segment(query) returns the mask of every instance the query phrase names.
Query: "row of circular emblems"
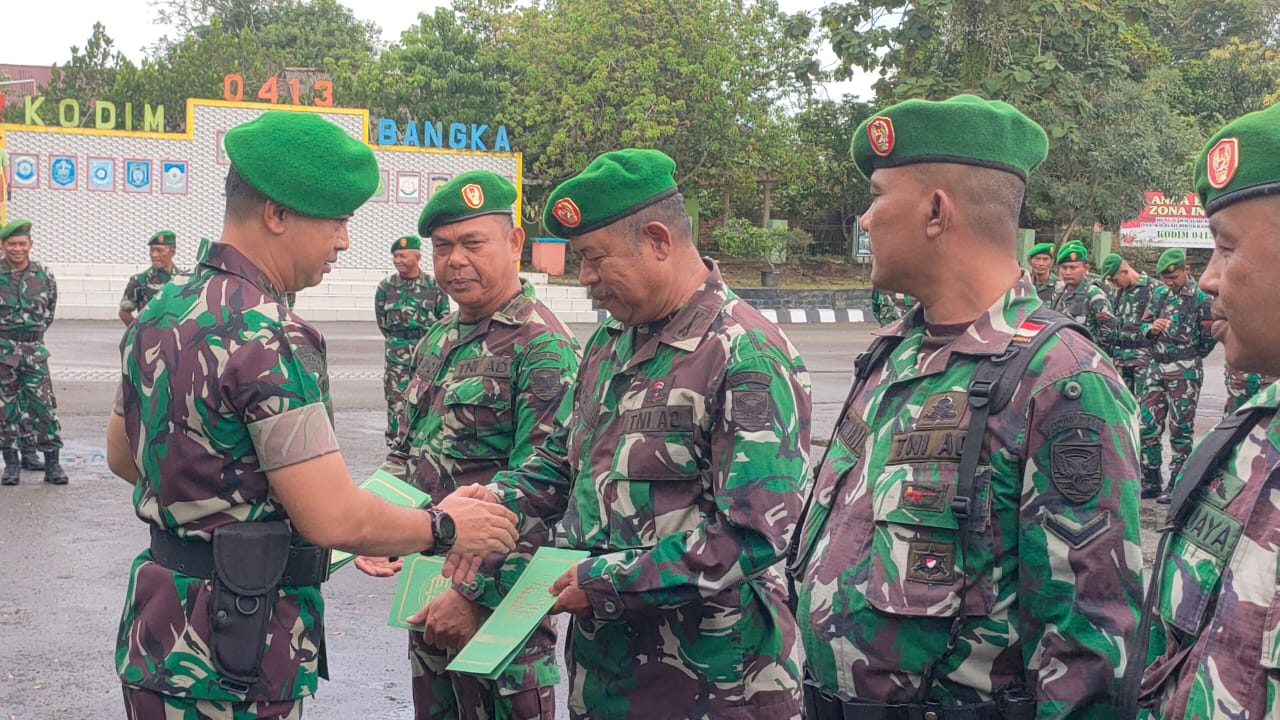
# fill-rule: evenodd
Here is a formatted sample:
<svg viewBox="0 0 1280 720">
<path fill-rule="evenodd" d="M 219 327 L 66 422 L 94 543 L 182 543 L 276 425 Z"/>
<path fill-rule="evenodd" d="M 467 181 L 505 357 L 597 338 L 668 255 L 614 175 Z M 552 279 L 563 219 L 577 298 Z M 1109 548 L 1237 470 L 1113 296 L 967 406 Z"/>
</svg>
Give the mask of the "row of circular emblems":
<svg viewBox="0 0 1280 720">
<path fill-rule="evenodd" d="M 53 189 L 72 190 L 80 189 L 81 168 L 85 167 L 85 188 L 94 191 L 151 193 L 157 184 L 161 193 L 182 195 L 188 192 L 189 162 L 179 160 L 121 159 L 105 157 L 89 157 L 83 165 L 78 157 L 73 155 L 49 154 L 48 159 L 48 186 Z M 11 159 L 13 187 L 35 189 L 41 186 L 41 165 L 38 154 L 14 154 Z M 118 168 L 123 163 L 123 183 L 117 183 Z M 155 165 L 159 165 L 159 173 L 154 172 Z M 154 182 L 157 174 L 160 182 Z"/>
</svg>

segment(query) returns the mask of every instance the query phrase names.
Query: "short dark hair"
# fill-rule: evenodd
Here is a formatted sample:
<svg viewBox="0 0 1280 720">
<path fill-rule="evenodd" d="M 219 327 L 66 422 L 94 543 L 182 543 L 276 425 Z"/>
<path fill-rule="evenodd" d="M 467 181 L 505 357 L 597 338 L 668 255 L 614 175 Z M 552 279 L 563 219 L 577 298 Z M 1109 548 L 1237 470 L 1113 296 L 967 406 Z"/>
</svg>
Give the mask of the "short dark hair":
<svg viewBox="0 0 1280 720">
<path fill-rule="evenodd" d="M 245 180 L 235 168 L 231 166 L 225 179 L 226 216 L 240 220 L 244 220 L 266 203 L 268 199 Z"/>
</svg>

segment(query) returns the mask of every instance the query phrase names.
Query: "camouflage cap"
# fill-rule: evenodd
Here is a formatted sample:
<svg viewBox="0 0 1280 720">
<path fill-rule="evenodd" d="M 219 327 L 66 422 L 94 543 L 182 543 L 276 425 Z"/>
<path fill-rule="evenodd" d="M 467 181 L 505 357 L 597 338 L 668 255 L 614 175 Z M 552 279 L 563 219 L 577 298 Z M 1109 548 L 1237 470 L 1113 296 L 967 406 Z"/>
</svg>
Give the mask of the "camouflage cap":
<svg viewBox="0 0 1280 720">
<path fill-rule="evenodd" d="M 1031 247 L 1027 253 L 1027 258 L 1029 259 L 1038 255 L 1043 254 L 1053 257 L 1055 248 L 1054 244 L 1050 242 L 1036 243 Z"/>
<path fill-rule="evenodd" d="M 1208 216 L 1233 203 L 1265 195 L 1280 193 L 1280 102 L 1266 109 L 1247 114 L 1231 122 L 1214 134 L 1198 156 L 1195 169 L 1195 185 L 1201 203 Z"/>
<path fill-rule="evenodd" d="M 1115 253 L 1111 253 L 1104 257 L 1100 265 L 1100 273 L 1105 278 L 1111 278 L 1119 271 L 1124 261 L 1120 255 Z"/>
<path fill-rule="evenodd" d="M 490 214 L 512 214 L 512 207 L 517 197 L 516 187 L 509 181 L 496 173 L 485 170 L 477 170 L 460 174 L 434 192 L 420 214 L 418 225 L 419 234 L 429 236 L 436 227 Z"/>
<path fill-rule="evenodd" d="M 272 201 L 308 216 L 324 218 L 348 215 L 365 203 L 377 190 L 380 175 L 374 154 L 366 144 L 352 137 L 337 125 L 312 112 L 272 110 L 264 113 L 254 120 L 234 127 L 225 133 L 224 142 L 230 162 L 248 184 Z"/>
<path fill-rule="evenodd" d="M 406 235 L 401 237 L 392 243 L 391 248 L 392 253 L 399 250 L 419 250 L 421 246 L 421 238 L 415 235 Z"/>
<path fill-rule="evenodd" d="M 1084 244 L 1078 241 L 1068 241 L 1059 248 L 1057 258 L 1057 263 L 1074 262 L 1080 262 L 1087 261 L 1088 257 L 1088 251 Z"/>
<path fill-rule="evenodd" d="M 148 242 L 148 246 L 176 246 L 176 235 L 174 231 L 170 230 L 160 230 L 151 236 Z"/>
<path fill-rule="evenodd" d="M 1186 251 L 1182 248 L 1169 248 L 1162 253 L 1156 265 L 1156 272 L 1161 275 L 1168 270 L 1184 266 L 1186 263 Z"/>
<path fill-rule="evenodd" d="M 678 190 L 674 176 L 676 162 L 660 151 L 651 149 L 624 149 L 599 155 L 581 172 L 555 188 L 548 198 L 543 217 L 544 224 L 552 234 L 565 238 L 583 235 L 611 224 L 676 194 Z"/>
<path fill-rule="evenodd" d="M 0 230 L 0 241 L 5 240 L 14 235 L 29 235 L 32 225 L 31 221 L 23 219 L 18 219 L 5 224 Z"/>
<path fill-rule="evenodd" d="M 1040 126 L 1011 105 L 1000 101 L 989 101 L 973 95 L 961 94 L 943 101 L 912 99 L 891 106 L 862 122 L 852 139 L 851 153 L 863 177 L 870 178 L 875 169 L 919 163 L 953 163 L 993 168 L 1012 173 L 1025 181 L 1029 173 L 1046 158 L 1048 150 L 1048 137 Z"/>
</svg>

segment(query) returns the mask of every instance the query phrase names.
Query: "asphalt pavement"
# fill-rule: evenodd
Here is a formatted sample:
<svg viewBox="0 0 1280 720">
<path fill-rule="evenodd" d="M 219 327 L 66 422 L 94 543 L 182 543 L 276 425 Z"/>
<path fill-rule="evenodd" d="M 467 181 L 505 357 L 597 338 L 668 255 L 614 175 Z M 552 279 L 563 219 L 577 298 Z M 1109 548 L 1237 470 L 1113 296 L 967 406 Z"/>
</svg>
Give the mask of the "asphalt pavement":
<svg viewBox="0 0 1280 720">
<path fill-rule="evenodd" d="M 47 337 L 65 447 L 62 455 L 72 483 L 64 488 L 45 485 L 39 472 L 24 472 L 21 486 L 0 488 L 0 720 L 121 718 L 124 710 L 114 664 L 114 647 L 130 562 L 147 543 L 147 528 L 133 515 L 130 486 L 111 475 L 105 464 L 104 429 L 119 375 L 120 324 L 91 321 L 55 322 Z M 406 635 L 386 625 L 394 581 L 370 578 L 351 568 L 342 570 L 325 586 L 327 639 L 332 677 L 305 706 L 305 717 L 314 720 L 400 720 L 412 717 Z M 377 468 L 384 456 L 381 339 L 373 323 L 321 324 L 326 338 L 338 437 L 353 478 L 365 478 Z M 813 435 L 826 441 L 850 383 L 853 357 L 869 344 L 871 324 L 784 325 L 811 371 L 814 403 Z M 1217 348 L 1208 360 L 1197 422 L 1198 434 L 1206 432 L 1220 416 L 1224 398 L 1222 352 Z M 1143 507 L 1144 550 L 1150 563 L 1158 508 L 1147 501 Z M 584 340 L 594 328 L 586 325 L 572 328 Z"/>
</svg>

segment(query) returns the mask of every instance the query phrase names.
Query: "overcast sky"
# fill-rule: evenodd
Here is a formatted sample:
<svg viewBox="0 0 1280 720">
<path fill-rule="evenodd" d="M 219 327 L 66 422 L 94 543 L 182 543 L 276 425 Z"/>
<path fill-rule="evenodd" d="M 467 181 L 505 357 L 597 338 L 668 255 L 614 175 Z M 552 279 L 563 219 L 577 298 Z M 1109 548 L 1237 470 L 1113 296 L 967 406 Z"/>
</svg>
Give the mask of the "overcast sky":
<svg viewBox="0 0 1280 720">
<path fill-rule="evenodd" d="M 27 0 L 6 0 L 3 15 L 4 32 L 0 44 L 0 63 L 42 65 L 64 62 L 69 58 L 71 45 L 82 46 L 91 35 L 94 22 L 101 21 L 120 51 L 136 63 L 143 57 L 145 49 L 170 29 L 153 23 L 156 12 L 148 0 L 59 0 L 53 13 L 44 3 Z M 401 31 L 414 24 L 417 13 L 448 5 L 448 0 L 385 0 L 378 2 L 343 0 L 344 4 L 352 8 L 356 16 L 379 24 L 386 42 L 397 41 Z M 846 93 L 853 93 L 869 99 L 873 77 L 865 77 L 852 82 L 828 84 L 827 92 L 834 99 Z M 820 0 L 780 0 L 780 7 L 789 12 L 804 10 L 815 11 L 825 3 Z M 823 65 L 830 68 L 836 58 L 827 50 L 822 58 Z"/>
</svg>

